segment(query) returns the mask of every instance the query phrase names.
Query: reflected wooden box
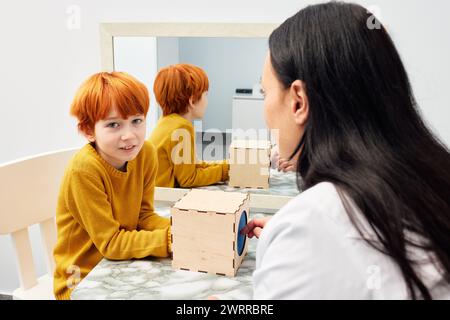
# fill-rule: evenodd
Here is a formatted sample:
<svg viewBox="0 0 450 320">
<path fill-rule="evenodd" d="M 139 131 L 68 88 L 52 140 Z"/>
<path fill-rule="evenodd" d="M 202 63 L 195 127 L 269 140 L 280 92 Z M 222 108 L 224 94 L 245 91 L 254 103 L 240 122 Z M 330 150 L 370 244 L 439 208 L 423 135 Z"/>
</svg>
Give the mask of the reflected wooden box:
<svg viewBox="0 0 450 320">
<path fill-rule="evenodd" d="M 267 140 L 234 140 L 229 147 L 230 155 L 229 186 L 244 188 L 258 188 L 267 189 L 269 188 L 270 166 L 270 159 L 271 143 Z"/>
</svg>

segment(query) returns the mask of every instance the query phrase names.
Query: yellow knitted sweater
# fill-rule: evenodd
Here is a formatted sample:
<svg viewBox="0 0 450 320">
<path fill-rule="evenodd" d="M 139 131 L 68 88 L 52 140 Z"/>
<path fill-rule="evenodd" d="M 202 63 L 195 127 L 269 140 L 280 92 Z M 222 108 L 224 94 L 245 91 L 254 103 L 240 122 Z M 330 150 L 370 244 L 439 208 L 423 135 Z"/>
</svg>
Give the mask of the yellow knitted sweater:
<svg viewBox="0 0 450 320">
<path fill-rule="evenodd" d="M 119 171 L 104 160 L 91 144 L 87 144 L 75 155 L 66 169 L 60 190 L 57 206 L 56 220 L 57 224 L 57 243 L 53 253 L 56 265 L 54 276 L 54 294 L 57 299 L 70 299 L 70 293 L 74 288 L 91 270 L 104 257 L 111 260 L 119 260 L 137 258 L 143 258 L 148 256 L 167 257 L 171 252 L 170 231 L 170 220 L 154 213 L 153 201 L 155 181 L 157 170 L 156 148 L 146 141 L 135 159 L 128 162 L 126 172 Z"/>
<path fill-rule="evenodd" d="M 174 113 L 169 115 L 161 117 L 151 135 L 149 141 L 156 147 L 159 164 L 156 185 L 160 187 L 193 187 L 204 186 L 228 180 L 229 165 L 226 160 L 217 162 L 196 161 L 195 152 L 195 136 L 194 127 L 192 123 L 178 114 Z"/>
</svg>

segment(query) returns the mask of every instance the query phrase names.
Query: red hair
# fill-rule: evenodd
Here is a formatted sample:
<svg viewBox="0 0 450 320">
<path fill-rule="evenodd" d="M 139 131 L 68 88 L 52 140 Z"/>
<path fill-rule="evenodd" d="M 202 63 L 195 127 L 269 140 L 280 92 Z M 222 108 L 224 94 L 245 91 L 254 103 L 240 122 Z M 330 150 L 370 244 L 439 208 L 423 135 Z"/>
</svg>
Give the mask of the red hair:
<svg viewBox="0 0 450 320">
<path fill-rule="evenodd" d="M 204 70 L 199 67 L 189 64 L 176 64 L 164 68 L 160 70 L 155 79 L 153 88 L 156 100 L 161 107 L 164 115 L 165 116 L 173 113 L 184 114 L 188 111 L 189 100 L 192 96 L 194 103 L 201 99 L 202 93 L 209 90 L 209 80 Z"/>
<path fill-rule="evenodd" d="M 96 122 L 102 119 L 105 119 L 113 106 L 117 108 L 117 112 L 125 119 L 132 115 L 143 114 L 146 116 L 149 108 L 149 97 L 148 90 L 145 85 L 127 73 L 121 72 L 102 72 L 94 74 L 90 77 L 80 86 L 70 107 L 70 113 L 78 119 L 78 126 L 79 130 L 86 133 L 90 130 L 93 131 Z"/>
</svg>

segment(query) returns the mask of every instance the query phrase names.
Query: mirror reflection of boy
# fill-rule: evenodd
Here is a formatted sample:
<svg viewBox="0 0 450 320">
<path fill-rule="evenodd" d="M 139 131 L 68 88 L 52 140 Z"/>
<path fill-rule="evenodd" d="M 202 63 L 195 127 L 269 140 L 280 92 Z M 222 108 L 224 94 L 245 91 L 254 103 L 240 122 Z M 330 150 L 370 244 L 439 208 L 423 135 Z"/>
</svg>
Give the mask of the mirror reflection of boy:
<svg viewBox="0 0 450 320">
<path fill-rule="evenodd" d="M 149 139 L 155 146 L 157 150 L 159 166 L 156 185 L 160 187 L 195 187 L 209 185 L 228 180 L 229 165 L 226 160 L 215 162 L 197 161 L 195 154 L 195 131 L 192 121 L 196 119 L 202 119 L 206 110 L 208 102 L 207 95 L 209 87 L 209 82 L 206 73 L 199 67 L 188 64 L 176 64 L 161 69 L 155 78 L 154 87 L 154 93 L 157 101 L 163 111 L 163 115 L 159 120 Z"/>
<path fill-rule="evenodd" d="M 149 97 L 147 88 L 140 82 L 128 74 L 119 72 L 106 73 L 102 72 L 89 77 L 80 87 L 71 106 L 71 114 L 77 117 L 79 130 L 89 141 L 72 159 L 67 168 L 61 185 L 56 214 L 57 230 L 57 242 L 54 252 L 56 266 L 54 276 L 54 294 L 57 299 L 69 299 L 72 290 L 104 257 L 111 260 L 121 260 L 151 256 L 168 257 L 171 251 L 170 232 L 170 220 L 154 213 L 153 201 L 157 164 L 156 150 L 149 142 L 145 141 L 146 125 L 145 119 L 149 108 Z"/>
</svg>

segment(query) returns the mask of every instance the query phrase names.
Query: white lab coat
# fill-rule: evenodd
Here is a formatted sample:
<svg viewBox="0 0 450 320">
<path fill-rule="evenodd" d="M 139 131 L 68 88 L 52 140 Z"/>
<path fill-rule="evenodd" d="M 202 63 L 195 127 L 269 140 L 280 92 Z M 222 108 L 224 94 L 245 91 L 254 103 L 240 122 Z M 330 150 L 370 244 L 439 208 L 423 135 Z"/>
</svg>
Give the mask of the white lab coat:
<svg viewBox="0 0 450 320">
<path fill-rule="evenodd" d="M 368 245 L 359 234 L 349 218 L 334 185 L 324 181 L 303 192 L 278 211 L 266 225 L 258 242 L 256 258 L 256 269 L 253 275 L 254 299 L 408 299 L 409 295 L 399 267 L 391 258 Z M 419 270 L 434 299 L 450 299 L 450 287 L 442 278 L 434 264 L 428 263 Z M 373 232 L 368 231 L 366 236 L 375 239 Z M 357 215 L 361 221 L 362 213 L 356 208 Z M 364 229 L 369 231 L 367 223 L 363 223 Z M 351 202 L 352 209 L 357 207 Z"/>
</svg>

